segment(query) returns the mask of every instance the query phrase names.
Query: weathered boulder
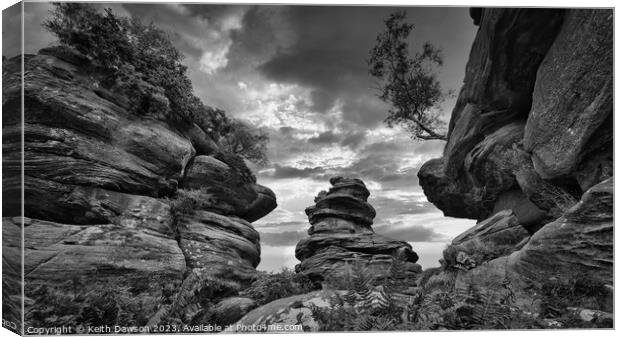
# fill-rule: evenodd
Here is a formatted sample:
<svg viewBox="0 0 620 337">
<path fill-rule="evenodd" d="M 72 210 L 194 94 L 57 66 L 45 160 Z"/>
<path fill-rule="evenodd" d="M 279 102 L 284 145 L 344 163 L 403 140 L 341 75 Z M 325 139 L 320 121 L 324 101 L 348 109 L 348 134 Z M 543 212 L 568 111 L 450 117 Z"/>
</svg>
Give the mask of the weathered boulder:
<svg viewBox="0 0 620 337">
<path fill-rule="evenodd" d="M 546 180 L 568 175 L 575 170 L 585 154 L 598 150 L 588 144 L 599 128 L 612 128 L 611 118 L 613 103 L 613 12 L 603 9 L 568 11 L 562 28 L 538 70 L 532 98 L 533 102 L 525 127 L 524 146 L 526 150 L 532 153 L 532 160 L 537 173 Z M 613 137 L 610 132 L 605 142 L 611 144 Z"/>
<path fill-rule="evenodd" d="M 528 232 L 532 233 L 539 229 L 549 218 L 547 212 L 533 203 L 521 189 L 517 187 L 501 193 L 498 196 L 494 205 L 493 214 L 506 210 L 511 210 L 516 217 L 520 225 L 524 227 Z"/>
<path fill-rule="evenodd" d="M 330 300 L 335 296 L 336 292 L 329 290 L 321 290 L 276 300 L 251 311 L 238 321 L 230 326 L 225 332 L 247 333 L 268 332 L 276 332 L 268 330 L 269 328 L 274 329 L 278 326 L 284 327 L 285 326 L 302 325 L 302 331 L 281 331 L 286 333 L 297 332 L 319 332 L 319 323 L 312 316 L 311 306 L 315 306 L 319 308 L 329 308 L 331 304 Z"/>
<path fill-rule="evenodd" d="M 508 255 L 522 246 L 529 237 L 527 230 L 521 226 L 517 218 L 511 210 L 504 210 L 481 222 L 459 235 L 453 240 L 451 244 L 455 249 L 472 254 L 486 252 L 484 258 L 490 260 L 501 256 Z"/>
<path fill-rule="evenodd" d="M 219 302 L 213 309 L 213 323 L 222 326 L 229 325 L 238 321 L 250 311 L 257 307 L 257 303 L 252 299 L 243 297 L 229 297 Z"/>
<path fill-rule="evenodd" d="M 230 326 L 225 332 L 245 333 L 254 332 L 283 332 L 287 333 L 310 332 L 319 332 L 321 327 L 320 322 L 313 317 L 313 309 L 324 309 L 335 308 L 334 302 L 342 309 L 352 309 L 358 312 L 369 309 L 368 303 L 361 301 L 356 301 L 353 308 L 343 299 L 348 291 L 325 289 L 300 295 L 279 299 L 257 308 L 251 311 L 238 321 Z M 391 304 L 403 308 L 413 300 L 412 296 L 399 293 L 392 293 Z M 368 299 L 372 300 L 383 296 L 378 286 L 373 289 L 369 289 Z M 293 327 L 300 330 L 285 330 Z"/>
<path fill-rule="evenodd" d="M 140 312 L 130 313 L 143 319 L 155 314 L 159 305 L 171 296 L 181 283 L 185 269 L 185 259 L 173 235 L 156 231 L 147 227 L 125 227 L 113 224 L 91 225 L 86 226 L 63 224 L 27 218 L 24 218 L 24 254 L 25 294 L 27 301 L 25 315 L 28 320 L 47 312 L 49 317 L 70 315 L 61 308 L 50 308 L 48 303 L 55 301 L 71 301 L 76 309 L 72 318 L 75 323 L 85 318 L 77 315 L 83 309 L 85 314 L 88 310 L 103 310 L 101 301 L 109 301 L 126 310 L 131 300 L 141 304 Z M 3 218 L 3 228 L 17 228 L 16 234 L 21 238 L 20 219 L 14 218 Z"/>
<path fill-rule="evenodd" d="M 248 285 L 256 273 L 255 267 L 260 263 L 260 254 L 259 233 L 246 221 L 239 218 L 223 216 L 215 213 L 204 211 L 196 211 L 191 215 L 177 215 L 177 225 L 179 229 L 179 244 L 185 256 L 189 268 L 204 268 L 204 272 L 210 276 L 228 280 L 238 283 Z"/>
<path fill-rule="evenodd" d="M 181 182 L 181 187 L 187 189 L 203 189 L 208 195 L 210 199 L 208 210 L 222 214 L 238 216 L 250 221 L 254 221 L 269 213 L 277 206 L 274 193 L 266 187 L 255 184 L 255 178 L 247 173 L 247 167 L 241 162 L 242 167 L 232 166 L 219 159 L 227 158 L 201 155 L 195 157 L 188 165 L 184 176 Z"/>
<path fill-rule="evenodd" d="M 269 213 L 277 207 L 277 202 L 275 194 L 272 190 L 266 187 L 259 184 L 256 184 L 252 186 L 257 194 L 257 197 L 248 207 L 247 213 L 243 214 L 242 218 L 250 222 L 255 221 L 263 217 Z"/>
<path fill-rule="evenodd" d="M 475 219 L 480 219 L 488 216 L 492 203 L 484 203 L 482 200 L 482 192 L 475 187 L 471 188 L 461 185 L 456 181 L 445 175 L 445 163 L 443 158 L 436 158 L 425 162 L 419 170 L 417 175 L 419 179 L 419 183 L 423 190 L 428 200 L 443 212 L 445 216 Z"/>
<path fill-rule="evenodd" d="M 547 224 L 534 234 L 528 243 L 513 257 L 514 269 L 529 278 L 539 280 L 553 276 L 562 279 L 568 279 L 574 277 L 584 278 L 594 284 L 613 284 L 613 177 L 589 189 L 583 196 L 580 202 L 555 221 Z"/>
<path fill-rule="evenodd" d="M 558 296 L 556 292 L 544 293 L 550 289 L 563 289 L 571 293 L 571 298 L 564 298 L 564 302 L 581 307 L 580 311 L 585 309 L 600 310 L 607 312 L 613 311 L 613 304 L 610 297 L 613 293 L 613 203 L 613 177 L 593 187 L 585 193 L 580 202 L 555 221 L 547 224 L 533 235 L 526 244 L 512 254 L 499 257 L 468 268 L 463 268 L 456 273 L 455 289 L 465 289 L 474 286 L 487 292 L 497 299 L 511 297 L 514 304 L 522 310 L 537 315 L 544 309 L 541 305 L 546 296 Z M 554 308 L 554 310 L 570 311 L 570 308 Z M 463 237 L 471 236 L 464 233 Z"/>
<path fill-rule="evenodd" d="M 440 262 L 446 268 L 466 270 L 475 268 L 486 262 L 500 257 L 509 255 L 523 247 L 530 238 L 530 234 L 527 229 L 520 224 L 517 216 L 510 210 L 503 210 L 486 219 L 479 222 L 474 226 L 457 236 L 443 252 L 443 257 Z"/>
<path fill-rule="evenodd" d="M 24 96 L 24 141 L 24 160 L 29 163 L 25 168 L 25 179 L 32 178 L 44 179 L 67 184 L 95 186 L 128 193 L 158 196 L 173 193 L 186 164 L 195 152 L 190 142 L 173 131 L 162 121 L 135 116 L 116 104 L 97 95 L 92 79 L 83 74 L 83 69 L 54 57 L 45 55 L 31 55 L 25 57 Z M 20 81 L 10 81 L 4 85 L 5 97 L 3 101 L 3 128 L 10 133 L 19 133 L 20 92 L 12 89 L 21 85 Z M 18 151 L 7 151 L 7 166 L 19 166 Z M 4 70 L 19 72 L 19 58 L 9 60 Z M 19 143 L 12 145 L 18 147 Z"/>
<path fill-rule="evenodd" d="M 322 191 L 315 199 L 315 205 L 306 209 L 311 226 L 308 232 L 310 236 L 300 241 L 297 245 L 295 253 L 297 259 L 302 262 L 296 266 L 296 271 L 306 275 L 314 281 L 324 281 L 329 278 L 342 278 L 346 276 L 354 265 L 360 264 L 378 278 L 386 275 L 394 258 L 404 259 L 405 275 L 412 278 L 422 269 L 415 263 L 418 257 L 409 244 L 405 242 L 392 239 L 374 233 L 371 227 L 376 211 L 367 201 L 369 192 L 362 180 L 336 177 L 329 180 L 332 186 L 328 192 Z"/>
<path fill-rule="evenodd" d="M 252 187 L 252 182 L 245 179 L 236 170 L 225 163 L 211 156 L 202 155 L 194 157 L 191 163 L 187 166 L 185 174 L 181 182 L 181 187 L 185 189 L 205 189 L 213 200 L 212 205 L 213 209 L 223 214 L 244 214 L 247 210 L 247 206 L 258 197 L 256 192 Z"/>
</svg>

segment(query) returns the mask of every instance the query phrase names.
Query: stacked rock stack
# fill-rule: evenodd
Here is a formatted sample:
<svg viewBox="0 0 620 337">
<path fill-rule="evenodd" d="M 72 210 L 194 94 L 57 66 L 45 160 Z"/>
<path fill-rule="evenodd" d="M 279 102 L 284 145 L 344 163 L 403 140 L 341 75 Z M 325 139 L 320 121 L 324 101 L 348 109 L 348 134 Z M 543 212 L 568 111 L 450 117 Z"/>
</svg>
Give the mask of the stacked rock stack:
<svg viewBox="0 0 620 337">
<path fill-rule="evenodd" d="M 332 278 L 345 279 L 353 264 L 357 263 L 379 280 L 388 274 L 393 258 L 398 258 L 404 261 L 404 277 L 413 278 L 421 271 L 420 265 L 416 264 L 418 257 L 407 242 L 391 239 L 375 233 L 371 227 L 376 214 L 375 210 L 367 201 L 370 194 L 364 183 L 358 179 L 335 177 L 329 180 L 332 186 L 328 192 L 321 191 L 315 199 L 315 205 L 309 207 L 305 210 L 311 226 L 308 231 L 309 237 L 300 241 L 296 248 L 296 258 L 302 262 L 296 266 L 296 272 L 304 274 L 317 283 Z"/>
</svg>

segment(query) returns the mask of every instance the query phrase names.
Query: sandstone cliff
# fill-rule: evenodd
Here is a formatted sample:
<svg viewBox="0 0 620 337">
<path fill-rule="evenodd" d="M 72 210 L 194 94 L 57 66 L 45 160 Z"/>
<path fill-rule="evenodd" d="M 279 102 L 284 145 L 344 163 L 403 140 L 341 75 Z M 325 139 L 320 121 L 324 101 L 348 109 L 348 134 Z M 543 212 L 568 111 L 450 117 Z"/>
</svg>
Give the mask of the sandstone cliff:
<svg viewBox="0 0 620 337">
<path fill-rule="evenodd" d="M 3 261 L 4 270 L 18 271 L 21 263 L 19 254 L 22 222 L 20 210 L 20 160 L 24 155 L 24 250 L 25 312 L 26 322 L 47 320 L 59 324 L 130 323 L 140 325 L 159 323 L 163 319 L 177 319 L 187 322 L 201 315 L 209 300 L 234 295 L 239 288 L 249 283 L 260 260 L 259 235 L 250 223 L 267 214 L 276 207 L 275 195 L 266 187 L 259 185 L 240 157 L 219 152 L 207 132 L 194 123 L 169 120 L 161 116 L 137 115 L 126 108 L 126 97 L 109 92 L 98 83 L 100 75 L 85 57 L 61 48 L 48 48 L 35 55 L 24 55 L 24 110 L 22 131 L 21 104 L 21 57 L 3 62 L 3 169 L 3 234 L 7 243 Z M 200 191 L 200 203 L 193 209 L 180 212 L 176 207 L 182 192 Z M 102 317 L 91 308 L 98 302 L 116 304 L 117 315 Z M 71 309 L 48 306 L 49 301 L 72 302 Z M 121 322 L 121 312 L 131 315 Z M 24 134 L 22 154 L 21 130 Z"/>
<path fill-rule="evenodd" d="M 448 216 L 476 219 L 478 224 L 456 238 L 444 253 L 444 268 L 458 268 L 455 288 L 473 284 L 494 288 L 502 286 L 497 280 L 513 283 L 524 310 L 539 312 L 542 307 L 532 304 L 535 292 L 553 280 L 562 283 L 583 282 L 597 288 L 597 295 L 586 295 L 591 301 L 577 304 L 589 309 L 612 310 L 605 298 L 609 298 L 613 283 L 613 129 L 612 121 L 613 41 L 613 11 L 603 9 L 520 9 L 494 8 L 472 10 L 471 15 L 479 29 L 471 50 L 464 82 L 450 120 L 448 138 L 442 157 L 426 162 L 418 173 L 420 183 L 429 200 Z"/>
<path fill-rule="evenodd" d="M 519 9 L 485 9 L 477 13 L 480 27 L 471 50 L 464 82 L 450 120 L 448 140 L 442 158 L 427 162 L 419 172 L 420 183 L 429 199 L 447 215 L 482 220 L 502 209 L 512 209 L 523 224 L 536 226 L 549 219 L 549 215 L 562 206 L 558 199 L 562 195 L 577 200 L 589 188 L 612 175 L 612 53 L 612 13 L 607 10 Z"/>
</svg>

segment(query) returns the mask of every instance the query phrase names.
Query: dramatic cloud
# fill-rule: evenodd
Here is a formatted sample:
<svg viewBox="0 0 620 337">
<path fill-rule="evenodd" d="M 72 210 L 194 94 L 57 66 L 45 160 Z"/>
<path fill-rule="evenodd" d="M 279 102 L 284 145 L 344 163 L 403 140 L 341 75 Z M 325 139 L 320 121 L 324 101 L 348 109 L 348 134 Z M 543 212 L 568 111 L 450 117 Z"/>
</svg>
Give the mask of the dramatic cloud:
<svg viewBox="0 0 620 337">
<path fill-rule="evenodd" d="M 259 183 L 271 188 L 277 195 L 279 208 L 252 224 L 262 235 L 262 261 L 258 268 L 265 270 L 279 270 L 283 266 L 291 267 L 295 265 L 294 247 L 309 227 L 304 209 L 313 204 L 317 192 L 329 189 L 329 178 L 336 175 L 355 177 L 364 180 L 371 193 L 369 201 L 376 209 L 375 229 L 378 233 L 412 242 L 424 267 L 433 266 L 450 239 L 474 223 L 469 220 L 446 218 L 427 200 L 418 184 L 417 173 L 422 164 L 432 158 L 440 156 L 445 143 L 440 141 L 416 142 L 401 128 L 387 128 L 383 122 L 390 107 L 376 97 L 375 83 L 368 73 L 366 60 L 378 33 L 384 29 L 383 20 L 392 12 L 403 8 L 415 28 L 409 42 L 413 52 L 426 40 L 443 49 L 444 64 L 437 75 L 444 89 L 457 91 L 462 83 L 470 47 L 476 30 L 465 8 L 347 6 L 229 5 L 199 4 L 93 3 L 97 9 L 110 8 L 119 15 L 132 15 L 147 23 L 152 22 L 170 35 L 175 46 L 183 53 L 195 94 L 207 104 L 223 109 L 230 115 L 262 129 L 270 138 L 267 152 L 270 162 L 268 166 L 255 169 Z M 50 3 L 25 3 L 25 51 L 31 53 L 55 43 L 56 38 L 40 25 L 49 15 Z M 15 38 L 4 34 L 3 55 L 20 52 Z M 447 119 L 455 98 L 449 98 L 443 105 L 443 119 Z M 2 29 L 7 32 L 18 23 L 6 19 Z"/>
<path fill-rule="evenodd" d="M 272 178 L 305 178 L 309 177 L 325 172 L 325 171 L 322 167 L 308 168 L 300 169 L 292 167 L 288 167 L 282 166 L 275 164 L 274 166 L 275 170 L 273 171 Z"/>
</svg>

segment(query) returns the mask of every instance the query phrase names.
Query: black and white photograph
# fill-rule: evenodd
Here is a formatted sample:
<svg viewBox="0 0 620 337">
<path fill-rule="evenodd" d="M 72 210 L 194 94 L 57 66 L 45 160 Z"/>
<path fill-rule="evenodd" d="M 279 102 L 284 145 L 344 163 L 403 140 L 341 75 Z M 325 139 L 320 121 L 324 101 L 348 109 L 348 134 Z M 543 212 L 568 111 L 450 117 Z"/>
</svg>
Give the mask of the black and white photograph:
<svg viewBox="0 0 620 337">
<path fill-rule="evenodd" d="M 507 7 L 453 6 L 316 3 L 269 3 L 97 1 L 69 2 L 21 1 L 2 9 L 2 327 L 20 335 L 225 334 L 471 330 L 614 330 L 614 7 Z"/>
</svg>

